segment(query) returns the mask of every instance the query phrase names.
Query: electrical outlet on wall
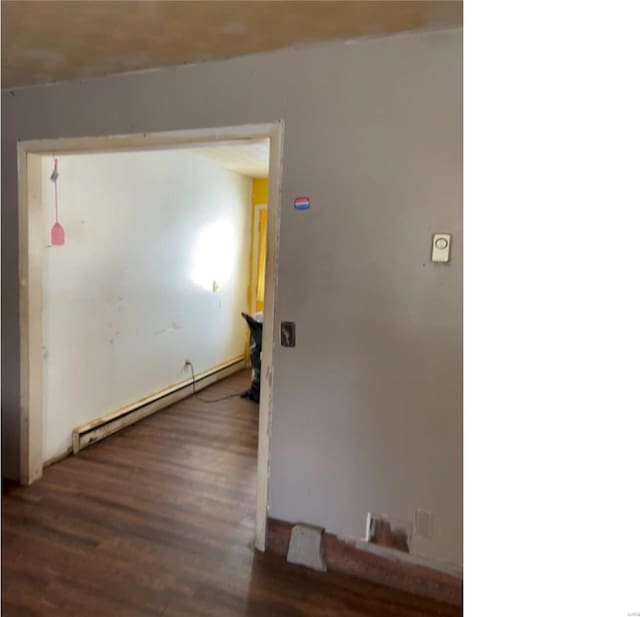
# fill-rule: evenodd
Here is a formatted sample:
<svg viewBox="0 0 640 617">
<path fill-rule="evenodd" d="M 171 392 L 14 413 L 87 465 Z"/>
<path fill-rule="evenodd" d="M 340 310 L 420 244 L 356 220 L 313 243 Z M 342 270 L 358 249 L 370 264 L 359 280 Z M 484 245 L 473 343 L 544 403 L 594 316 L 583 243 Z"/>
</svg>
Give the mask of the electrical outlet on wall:
<svg viewBox="0 0 640 617">
<path fill-rule="evenodd" d="M 408 551 L 412 554 L 428 557 L 432 544 L 433 532 L 433 516 L 432 512 L 420 509 L 415 512 L 412 532 Z"/>
<path fill-rule="evenodd" d="M 432 538 L 433 532 L 433 516 L 431 512 L 420 509 L 415 511 L 414 520 L 414 535 L 426 538 Z"/>
</svg>

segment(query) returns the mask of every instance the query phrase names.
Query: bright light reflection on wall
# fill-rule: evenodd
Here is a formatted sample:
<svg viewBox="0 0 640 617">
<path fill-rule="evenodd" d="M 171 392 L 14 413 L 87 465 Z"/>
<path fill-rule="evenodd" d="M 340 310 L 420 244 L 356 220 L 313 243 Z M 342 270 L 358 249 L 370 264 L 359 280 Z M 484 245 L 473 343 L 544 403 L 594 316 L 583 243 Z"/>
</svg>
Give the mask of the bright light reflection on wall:
<svg viewBox="0 0 640 617">
<path fill-rule="evenodd" d="M 191 263 L 191 279 L 197 286 L 212 292 L 214 281 L 220 289 L 229 281 L 232 272 L 237 240 L 232 225 L 226 221 L 218 221 L 202 229 L 192 250 Z"/>
</svg>

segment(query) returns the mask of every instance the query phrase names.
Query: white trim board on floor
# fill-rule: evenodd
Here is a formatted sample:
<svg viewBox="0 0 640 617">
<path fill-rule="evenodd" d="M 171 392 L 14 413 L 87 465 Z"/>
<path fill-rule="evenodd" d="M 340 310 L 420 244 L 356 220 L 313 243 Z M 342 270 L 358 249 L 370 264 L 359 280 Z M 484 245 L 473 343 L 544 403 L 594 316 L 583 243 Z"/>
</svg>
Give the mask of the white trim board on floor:
<svg viewBox="0 0 640 617">
<path fill-rule="evenodd" d="M 281 197 L 283 121 L 266 124 L 94 137 L 18 141 L 19 260 L 20 372 L 20 482 L 28 485 L 42 476 L 43 403 L 42 312 L 43 295 L 42 274 L 43 247 L 41 242 L 42 210 L 40 185 L 42 157 L 50 155 L 188 148 L 210 144 L 223 140 L 270 139 L 269 207 L 267 221 L 267 244 L 264 317 L 257 473 L 256 549 L 265 550 L 272 407 L 273 351 L 275 344 L 275 302 L 277 287 Z"/>
</svg>

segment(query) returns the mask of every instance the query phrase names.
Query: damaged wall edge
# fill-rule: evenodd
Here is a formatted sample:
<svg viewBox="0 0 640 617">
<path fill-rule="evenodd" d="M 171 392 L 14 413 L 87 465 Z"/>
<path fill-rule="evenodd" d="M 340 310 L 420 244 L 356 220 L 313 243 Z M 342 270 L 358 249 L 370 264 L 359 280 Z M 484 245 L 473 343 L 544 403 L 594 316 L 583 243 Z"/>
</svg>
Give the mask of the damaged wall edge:
<svg viewBox="0 0 640 617">
<path fill-rule="evenodd" d="M 392 561 L 404 563 L 408 563 L 429 568 L 462 579 L 463 577 L 463 572 L 462 568 L 455 565 L 441 562 L 424 557 L 420 555 L 410 553 L 372 543 L 362 539 L 355 539 L 338 536 L 338 539 L 343 542 L 354 546 L 359 550 L 366 551 L 375 554 Z"/>
<path fill-rule="evenodd" d="M 462 592 L 463 582 L 461 577 L 409 560 L 399 560 L 394 552 L 395 560 L 384 552 L 375 551 L 359 546 L 357 542 L 342 539 L 333 534 L 324 533 L 322 541 L 323 554 L 327 571 L 341 573 L 370 581 L 382 585 L 433 599 L 440 602 L 458 607 L 462 607 Z M 286 558 L 288 551 L 290 539 L 294 523 L 268 517 L 267 528 L 266 550 Z"/>
</svg>

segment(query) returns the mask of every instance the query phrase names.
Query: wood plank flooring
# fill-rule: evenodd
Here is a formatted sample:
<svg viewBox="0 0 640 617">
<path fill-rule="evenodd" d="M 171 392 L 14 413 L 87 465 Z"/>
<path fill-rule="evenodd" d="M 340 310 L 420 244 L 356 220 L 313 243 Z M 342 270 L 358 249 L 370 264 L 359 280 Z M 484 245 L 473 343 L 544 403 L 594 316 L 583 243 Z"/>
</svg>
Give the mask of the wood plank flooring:
<svg viewBox="0 0 640 617">
<path fill-rule="evenodd" d="M 255 404 L 237 397 L 211 404 L 192 396 L 91 447 L 46 469 L 43 480 L 29 487 L 8 487 L 2 498 L 2 616 L 7 617 L 37 616 L 118 617 L 263 617 L 392 616 L 405 617 L 432 616 L 455 617 L 460 610 L 339 574 L 322 574 L 287 564 L 283 557 L 253 551 L 255 505 L 258 410 Z M 251 376 L 244 371 L 208 388 L 199 395 L 211 399 L 246 389 Z"/>
</svg>

